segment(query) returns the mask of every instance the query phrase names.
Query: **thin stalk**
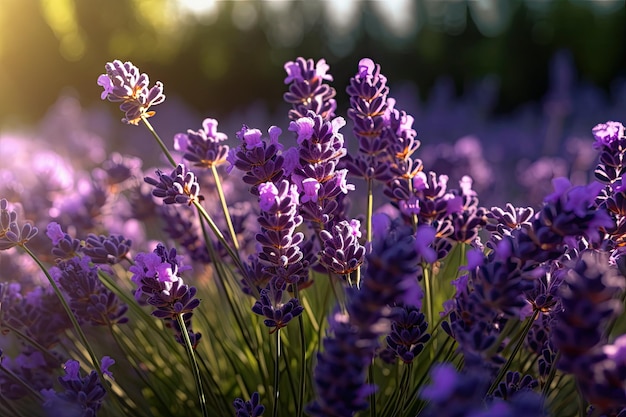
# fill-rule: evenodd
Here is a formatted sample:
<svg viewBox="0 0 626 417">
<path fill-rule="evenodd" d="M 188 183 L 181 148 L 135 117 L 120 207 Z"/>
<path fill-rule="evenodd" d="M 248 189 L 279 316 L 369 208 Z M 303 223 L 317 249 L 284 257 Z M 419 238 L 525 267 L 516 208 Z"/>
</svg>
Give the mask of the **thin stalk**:
<svg viewBox="0 0 626 417">
<path fill-rule="evenodd" d="M 302 314 L 298 316 L 299 331 L 300 343 L 300 380 L 298 396 L 297 411 L 296 416 L 301 417 L 303 412 L 304 406 L 304 400 L 306 381 L 306 369 L 307 365 L 306 358 L 306 341 L 304 331 L 304 324 Z M 294 285 L 294 295 L 296 299 L 300 299 L 298 286 L 297 281 Z"/>
<path fill-rule="evenodd" d="M 35 340 L 6 322 L 1 324 L 1 326 L 11 331 L 24 340 L 30 344 L 45 355 L 52 359 L 54 362 L 58 361 L 58 357 L 55 357 L 48 349 L 44 347 Z"/>
<path fill-rule="evenodd" d="M 376 396 L 375 392 L 372 392 L 369 397 L 370 407 L 370 415 L 371 417 L 375 417 L 377 416 L 376 407 Z M 372 359 L 368 369 L 368 379 L 369 383 L 373 386 L 375 385 L 375 381 L 373 368 L 374 360 Z"/>
<path fill-rule="evenodd" d="M 193 203 L 198 211 L 200 216 L 205 220 L 218 240 L 223 244 L 229 255 L 235 263 L 235 264 L 244 276 L 246 277 L 245 270 L 237 252 L 234 251 L 226 241 L 225 237 L 214 222 L 212 218 L 204 208 L 197 200 Z M 207 241 L 207 246 L 209 243 Z"/>
<path fill-rule="evenodd" d="M 238 241 L 232 222 L 223 190 L 220 178 L 218 174 L 217 169 L 215 165 L 211 165 L 211 170 L 213 174 L 217 192 L 220 200 L 222 211 L 224 215 L 231 238 L 233 242 L 234 247 L 237 252 L 239 251 L 239 245 Z"/>
<path fill-rule="evenodd" d="M 43 402 L 44 398 L 41 393 L 32 388 L 29 384 L 17 375 L 12 371 L 5 367 L 0 364 L 0 370 L 5 373 L 8 377 L 21 386 L 32 395 L 40 402 Z"/>
<path fill-rule="evenodd" d="M 27 417 L 21 412 L 20 412 L 12 405 L 10 401 L 5 398 L 0 393 L 0 402 L 4 405 L 2 406 L 10 411 L 9 413 L 2 414 L 5 415 L 10 415 L 16 417 Z"/>
<path fill-rule="evenodd" d="M 176 318 L 182 333 L 185 347 L 190 363 L 192 372 L 195 382 L 198 396 L 203 417 L 209 417 L 204 391 L 202 385 L 202 381 L 198 364 L 196 360 L 193 347 L 184 321 L 183 314 L 177 314 Z"/>
<path fill-rule="evenodd" d="M 401 382 L 398 391 L 398 401 L 396 404 L 397 407 L 391 417 L 395 417 L 399 412 L 404 413 L 408 404 L 408 396 L 406 395 L 409 389 L 409 385 L 410 377 L 412 370 L 412 363 L 408 363 L 404 368 Z"/>
<path fill-rule="evenodd" d="M 373 204 L 373 179 L 368 177 L 367 182 L 367 201 L 366 224 L 366 242 L 372 242 L 372 226 Z"/>
<path fill-rule="evenodd" d="M 274 365 L 274 398 L 273 417 L 277 417 L 278 413 L 279 403 L 278 405 L 279 395 L 279 384 L 280 368 L 281 346 L 281 341 L 280 334 L 281 330 L 279 327 L 275 332 L 276 354 Z"/>
<path fill-rule="evenodd" d="M 497 386 L 508 370 L 524 341 L 533 324 L 539 313 L 539 311 L 535 310 L 532 316 L 526 324 L 523 329 L 522 333 L 519 337 L 516 344 L 507 361 L 502 367 L 499 372 L 496 378 L 492 383 L 488 391 L 488 394 L 491 395 Z"/>
<path fill-rule="evenodd" d="M 422 266 L 423 274 L 423 278 L 425 289 L 425 297 L 426 311 L 427 319 L 428 323 L 433 323 L 435 312 L 434 314 L 433 297 L 434 297 L 431 279 L 432 279 L 431 270 L 429 265 L 423 264 Z"/>
<path fill-rule="evenodd" d="M 106 382 L 94 351 L 90 344 L 88 342 L 85 335 L 76 318 L 56 283 L 46 268 L 34 253 L 23 243 L 21 247 L 37 264 L 46 276 L 56 295 L 67 314 L 81 342 L 87 351 L 92 362 L 92 367 L 98 374 L 102 382 L 102 384 L 113 397 L 113 393 L 110 392 L 110 386 Z"/>
<path fill-rule="evenodd" d="M 172 166 L 172 167 L 176 167 L 177 165 L 173 157 L 164 143 L 151 124 L 144 115 L 141 119 L 146 127 L 154 137 L 164 154 Z"/>
</svg>

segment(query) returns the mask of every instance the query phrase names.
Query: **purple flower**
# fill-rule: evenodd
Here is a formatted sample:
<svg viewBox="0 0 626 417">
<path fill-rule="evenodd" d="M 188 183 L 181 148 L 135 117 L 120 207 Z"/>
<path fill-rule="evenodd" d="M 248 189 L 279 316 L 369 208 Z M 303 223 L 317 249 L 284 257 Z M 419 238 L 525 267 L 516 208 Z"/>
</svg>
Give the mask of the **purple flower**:
<svg viewBox="0 0 626 417">
<path fill-rule="evenodd" d="M 54 222 L 50 222 L 47 227 L 46 230 L 46 234 L 50 239 L 55 246 L 64 238 L 65 234 L 62 230 L 60 225 L 58 223 Z"/>
<path fill-rule="evenodd" d="M 22 246 L 34 237 L 38 232 L 38 228 L 26 222 L 21 228 L 18 224 L 18 217 L 17 212 L 9 207 L 9 202 L 5 199 L 0 199 L 0 250 L 6 250 L 16 246 Z"/>
<path fill-rule="evenodd" d="M 85 246 L 82 251 L 85 255 L 89 256 L 94 263 L 99 264 L 114 264 L 119 262 L 124 259 L 130 250 L 132 243 L 132 241 L 121 235 L 113 235 L 107 236 L 101 235 L 89 234 L 85 241 Z"/>
<path fill-rule="evenodd" d="M 197 291 L 195 287 L 186 285 L 180 276 L 181 272 L 190 268 L 182 265 L 181 259 L 173 248 L 168 251 L 160 242 L 152 253 L 138 253 L 135 257 L 133 265 L 128 270 L 133 274 L 131 280 L 139 286 L 134 296 L 138 300 L 143 301 L 155 308 L 151 315 L 165 320 L 176 332 L 175 336 L 178 343 L 185 344 L 178 322 L 177 317 L 182 316 L 194 348 L 202 335 L 194 333 L 190 327 L 193 310 L 200 304 L 200 300 L 195 297 Z"/>
<path fill-rule="evenodd" d="M 226 134 L 217 131 L 218 122 L 214 119 L 208 118 L 202 122 L 202 129 L 195 131 L 190 129 L 185 133 L 180 133 L 175 136 L 174 141 L 174 148 L 183 153 L 183 158 L 198 167 L 209 168 L 215 165 L 219 165 L 227 161 L 227 156 L 229 152 L 229 146 L 223 143 L 228 139 Z"/>
<path fill-rule="evenodd" d="M 190 206 L 195 202 L 199 202 L 203 200 L 203 196 L 199 195 L 200 187 L 196 177 L 193 172 L 188 171 L 184 164 L 179 164 L 169 175 L 165 174 L 160 170 L 156 170 L 158 180 L 145 176 L 144 181 L 149 184 L 155 186 L 152 195 L 158 198 L 162 198 L 165 204 L 186 204 Z"/>
<path fill-rule="evenodd" d="M 265 272 L 273 276 L 287 281 L 291 284 L 306 278 L 308 274 L 306 270 L 307 262 L 303 260 L 303 255 L 299 246 L 304 238 L 303 233 L 294 231 L 302 222 L 302 217 L 297 214 L 299 201 L 299 196 L 295 185 L 286 180 L 281 180 L 277 186 L 270 182 L 259 185 L 259 202 L 261 210 L 258 220 L 262 230 L 255 236 L 260 245 L 258 256 L 259 260 L 265 267 Z"/>
<path fill-rule="evenodd" d="M 96 371 L 91 371 L 89 375 L 83 376 L 80 375 L 80 364 L 74 360 L 68 360 L 64 367 L 66 375 L 57 378 L 64 391 L 56 393 L 53 389 L 41 390 L 45 400 L 43 405 L 45 410 L 56 413 L 62 410 L 62 415 L 74 417 L 83 416 L 95 416 L 97 412 L 101 407 L 104 398 L 106 394 L 106 390 L 103 385 L 104 382 L 100 380 Z M 111 375 L 107 368 L 115 362 L 107 356 L 102 358 L 101 371 L 111 377 Z"/>
<path fill-rule="evenodd" d="M 124 317 L 128 307 L 120 301 L 114 293 L 104 286 L 98 277 L 98 268 L 90 266 L 90 257 L 80 258 L 76 257 L 71 259 L 58 262 L 55 271 L 53 272 L 60 287 L 68 296 L 70 307 L 80 322 L 87 322 L 93 325 L 106 325 L 127 323 L 128 318 Z"/>
<path fill-rule="evenodd" d="M 320 231 L 320 237 L 323 248 L 320 255 L 320 263 L 334 273 L 341 275 L 346 276 L 355 271 L 362 265 L 365 259 L 365 247 L 358 242 L 358 238 L 361 234 L 359 220 L 352 220 L 351 222 L 345 221 L 341 221 L 336 224 L 329 230 L 324 230 Z"/>
<path fill-rule="evenodd" d="M 428 324 L 425 320 L 425 316 L 416 306 L 401 306 L 394 307 L 394 314 L 390 332 L 386 339 L 387 345 L 386 349 L 390 351 L 397 357 L 405 363 L 411 363 L 423 349 L 426 342 L 430 339 L 430 335 L 426 333 Z"/>
<path fill-rule="evenodd" d="M 152 117 L 155 113 L 154 111 L 149 111 L 149 107 L 162 103 L 165 99 L 163 92 L 163 83 L 157 82 L 153 87 L 149 88 L 149 77 L 145 74 L 139 72 L 139 69 L 130 62 L 123 63 L 117 59 L 105 65 L 106 73 L 98 76 L 98 85 L 102 86 L 104 90 L 100 99 L 107 99 L 112 102 L 121 102 L 120 108 L 125 114 L 125 118 L 121 120 L 126 123 L 136 125 L 144 118 Z"/>
<path fill-rule="evenodd" d="M 324 349 L 318 353 L 314 376 L 316 399 L 307 406 L 307 412 L 313 416 L 349 416 L 368 407 L 368 396 L 375 391 L 375 387 L 367 383 L 367 368 L 370 364 L 379 345 L 379 339 L 386 324 L 389 319 L 388 306 L 398 302 L 408 302 L 413 305 L 416 300 L 408 299 L 407 294 L 415 294 L 414 288 L 419 288 L 416 278 L 418 254 L 415 250 L 412 228 L 393 223 L 388 229 L 386 234 L 378 237 L 373 243 L 372 253 L 368 255 L 368 266 L 362 280 L 360 289 L 347 288 L 346 314 L 335 312 L 329 319 L 329 332 L 323 341 Z"/>
<path fill-rule="evenodd" d="M 596 141 L 593 145 L 594 149 L 611 148 L 612 144 L 625 137 L 623 123 L 612 121 L 608 121 L 597 125 L 591 130 Z"/>
<path fill-rule="evenodd" d="M 262 139 L 261 132 L 257 129 L 251 129 L 244 125 L 236 136 L 241 141 L 241 145 L 229 152 L 228 160 L 231 165 L 244 172 L 243 181 L 252 186 L 250 192 L 254 195 L 258 195 L 258 185 L 269 182 L 277 183 L 283 177 L 285 172 L 283 166 L 284 159 L 280 152 L 283 146 L 278 143 L 279 128 L 273 127 L 269 129 L 270 137 L 269 141 Z"/>
<path fill-rule="evenodd" d="M 620 313 L 623 308 L 617 296 L 626 289 L 626 279 L 617 272 L 616 268 L 609 265 L 608 256 L 605 252 L 585 251 L 574 261 L 569 266 L 558 293 L 561 297 L 562 311 L 557 315 L 558 321 L 553 327 L 552 336 L 552 343 L 561 353 L 561 358 L 558 364 L 559 368 L 566 371 L 575 373 L 584 373 L 587 366 L 585 358 L 603 339 L 603 324 Z"/>
<path fill-rule="evenodd" d="M 283 82 L 289 85 L 289 91 L 283 95 L 285 102 L 292 104 L 292 108 L 289 112 L 289 119 L 296 120 L 307 115 L 310 110 L 326 120 L 333 118 L 337 105 L 335 99 L 336 91 L 331 87 L 323 82 L 333 80 L 331 75 L 326 72 L 330 69 L 323 58 L 316 63 L 311 59 L 305 59 L 300 57 L 293 61 L 287 62 L 284 67 L 288 75 Z"/>
<path fill-rule="evenodd" d="M 261 417 L 265 411 L 265 407 L 260 404 L 260 397 L 258 392 L 254 392 L 251 397 L 249 401 L 245 401 L 240 398 L 236 398 L 233 403 L 235 410 L 235 417 Z"/>
<path fill-rule="evenodd" d="M 304 309 L 299 303 L 299 299 L 291 298 L 286 302 L 282 303 L 283 294 L 286 287 L 286 281 L 273 279 L 260 293 L 260 297 L 252 307 L 252 311 L 257 314 L 265 317 L 264 324 L 270 328 L 270 334 L 284 327 L 294 318 L 303 313 Z"/>
</svg>

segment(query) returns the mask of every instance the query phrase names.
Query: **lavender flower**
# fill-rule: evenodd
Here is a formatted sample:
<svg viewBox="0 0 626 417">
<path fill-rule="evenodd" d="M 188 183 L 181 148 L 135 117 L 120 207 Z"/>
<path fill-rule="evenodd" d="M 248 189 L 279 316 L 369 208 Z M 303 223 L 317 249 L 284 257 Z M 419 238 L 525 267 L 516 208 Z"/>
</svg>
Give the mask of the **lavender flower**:
<svg viewBox="0 0 626 417">
<path fill-rule="evenodd" d="M 217 131 L 218 122 L 214 119 L 208 118 L 202 122 L 202 128 L 196 131 L 189 129 L 186 134 L 181 132 L 174 137 L 174 148 L 183 153 L 183 158 L 198 167 L 208 168 L 219 165 L 226 162 L 229 151 L 229 146 L 223 143 L 228 139 L 226 134 Z"/>
<path fill-rule="evenodd" d="M 425 316 L 417 307 L 413 306 L 400 305 L 394 308 L 394 318 L 391 324 L 391 330 L 389 334 L 386 338 L 387 345 L 386 349 L 394 354 L 394 355 L 405 363 L 412 363 L 420 352 L 422 351 L 426 342 L 430 339 L 430 335 L 426 331 L 428 324 L 425 320 Z"/>
<path fill-rule="evenodd" d="M 114 264 L 119 262 L 125 258 L 129 251 L 132 244 L 132 241 L 121 235 L 113 235 L 107 236 L 101 235 L 89 234 L 85 241 L 85 246 L 82 251 L 85 255 L 90 257 L 91 261 L 97 264 Z"/>
<path fill-rule="evenodd" d="M 329 331 L 323 342 L 324 350 L 317 355 L 317 364 L 314 375 L 316 398 L 306 409 L 313 416 L 346 416 L 367 408 L 368 404 L 367 398 L 376 388 L 366 382 L 367 369 L 379 345 L 379 338 L 389 315 L 389 305 L 398 302 L 413 303 L 419 291 L 416 278 L 418 257 L 411 227 L 403 227 L 395 223 L 390 225 L 386 235 L 378 237 L 374 242 L 374 248 L 368 258 L 368 267 L 361 283 L 361 289 L 347 288 L 348 301 L 345 314 L 336 311 L 329 320 Z"/>
<path fill-rule="evenodd" d="M 200 300 L 195 297 L 197 289 L 185 284 L 179 274 L 188 268 L 183 266 L 174 248 L 168 251 L 160 242 L 152 253 L 138 253 L 134 260 L 135 264 L 130 267 L 129 271 L 133 274 L 131 279 L 138 287 L 135 293 L 135 298 L 154 307 L 153 316 L 164 319 L 169 326 L 174 328 L 176 335 L 176 340 L 183 345 L 182 330 L 171 323 L 177 321 L 177 316 L 182 316 L 194 348 L 201 335 L 192 331 L 190 325 L 190 320 L 194 309 L 200 304 Z"/>
<path fill-rule="evenodd" d="M 252 311 L 257 314 L 265 317 L 264 324 L 270 328 L 270 334 L 284 327 L 294 318 L 302 314 L 304 308 L 299 304 L 299 300 L 295 298 L 290 299 L 284 303 L 282 301 L 284 292 L 287 286 L 285 281 L 278 279 L 272 279 L 268 285 L 261 291 L 259 300 L 252 306 Z"/>
<path fill-rule="evenodd" d="M 603 340 L 603 323 L 619 314 L 623 309 L 621 303 L 616 297 L 626 289 L 626 281 L 608 262 L 608 256 L 605 252 L 585 251 L 569 268 L 562 284 L 559 289 L 563 309 L 558 316 L 558 321 L 552 332 L 552 343 L 561 353 L 561 358 L 558 364 L 560 369 L 573 373 L 584 372 L 585 366 L 585 356 Z"/>
<path fill-rule="evenodd" d="M 354 185 L 346 183 L 347 169 L 336 169 L 340 161 L 346 154 L 343 135 L 339 131 L 345 124 L 344 119 L 339 117 L 327 122 L 319 115 L 309 112 L 307 116 L 291 122 L 289 129 L 297 134 L 299 162 L 291 175 L 292 180 L 298 185 L 298 190 L 304 194 L 301 199 L 300 212 L 304 219 L 312 223 L 313 227 L 317 230 L 332 226 L 336 221 L 343 220 L 345 209 L 344 198 L 348 191 L 354 190 Z"/>
<path fill-rule="evenodd" d="M 324 59 L 320 59 L 316 64 L 312 59 L 305 59 L 300 57 L 293 61 L 288 62 L 283 66 L 288 75 L 284 80 L 285 84 L 289 84 L 289 92 L 284 94 L 284 99 L 287 103 L 291 103 L 293 107 L 289 112 L 289 117 L 292 121 L 305 116 L 311 111 L 320 116 L 325 120 L 329 120 L 333 118 L 337 105 L 334 98 L 336 94 L 335 89 L 323 83 L 326 81 L 332 81 L 333 77 L 327 73 L 329 67 Z"/>
<path fill-rule="evenodd" d="M 74 312 L 79 322 L 87 322 L 93 325 L 102 325 L 121 324 L 129 321 L 124 315 L 129 307 L 120 302 L 116 295 L 103 285 L 98 277 L 98 271 L 96 267 L 90 266 L 90 257 L 80 258 L 76 257 L 71 259 L 60 261 L 51 273 L 61 288 L 69 297 L 70 307 Z"/>
<path fill-rule="evenodd" d="M 240 398 L 235 399 L 233 403 L 235 410 L 235 417 L 261 417 L 265 411 L 265 407 L 260 404 L 260 397 L 258 392 L 254 392 L 251 397 L 249 401 L 245 401 Z"/>
<path fill-rule="evenodd" d="M 261 230 L 255 238 L 260 245 L 260 250 L 258 254 L 259 262 L 265 266 L 266 273 L 290 283 L 294 283 L 307 278 L 308 274 L 299 245 L 304 239 L 303 233 L 294 231 L 302 222 L 302 217 L 297 214 L 299 199 L 296 186 L 283 179 L 277 186 L 270 182 L 259 185 L 259 205 L 261 212 L 258 220 Z"/>
<path fill-rule="evenodd" d="M 49 412 L 66 417 L 88 417 L 95 416 L 97 412 L 101 407 L 106 394 L 106 390 L 96 371 L 92 370 L 89 375 L 83 376 L 80 375 L 80 363 L 74 360 L 68 360 L 64 365 L 65 375 L 57 378 L 64 391 L 60 392 L 56 392 L 52 389 L 41 391 L 45 398 L 44 409 Z M 112 378 L 112 373 L 107 369 L 116 362 L 110 358 L 104 355 L 101 362 L 101 369 L 102 373 Z"/>
<path fill-rule="evenodd" d="M 250 192 L 254 195 L 258 195 L 258 185 L 269 182 L 277 183 L 285 175 L 284 164 L 284 157 L 279 153 L 282 149 L 282 145 L 278 142 L 278 138 L 281 133 L 281 129 L 275 126 L 270 127 L 269 131 L 270 141 L 262 140 L 262 133 L 257 129 L 251 129 L 244 125 L 240 131 L 236 135 L 241 142 L 240 146 L 234 149 L 231 149 L 227 158 L 230 163 L 230 170 L 235 167 L 244 172 L 243 181 L 252 186 Z"/>
<path fill-rule="evenodd" d="M 18 224 L 18 216 L 16 211 L 10 208 L 7 200 L 3 198 L 4 199 L 0 199 L 0 250 L 6 250 L 16 246 L 22 246 L 34 237 L 38 232 L 37 228 L 29 223 L 25 223 L 20 227 Z"/>
<path fill-rule="evenodd" d="M 149 81 L 149 77 L 144 73 L 140 73 L 139 69 L 130 62 L 123 63 L 117 59 L 104 65 L 106 73 L 98 76 L 98 85 L 102 86 L 104 90 L 101 95 L 102 100 L 107 99 L 112 102 L 121 102 L 120 108 L 125 114 L 125 118 L 121 119 L 125 123 L 137 125 L 144 118 L 152 117 L 155 113 L 154 111 L 149 111 L 149 107 L 162 103 L 165 99 L 163 92 L 163 84 L 159 81 L 152 87 L 148 89 Z"/>
<path fill-rule="evenodd" d="M 342 221 L 333 226 L 330 230 L 324 230 L 320 231 L 320 236 L 323 246 L 320 256 L 320 263 L 334 273 L 346 276 L 355 271 L 363 264 L 365 257 L 365 247 L 359 244 L 358 238 L 361 238 L 360 223 L 357 219 L 349 222 Z"/>
<path fill-rule="evenodd" d="M 47 225 L 46 234 L 49 237 L 53 244 L 52 253 L 58 260 L 65 260 L 73 258 L 77 256 L 81 250 L 81 242 L 79 239 L 73 238 L 62 230 L 61 226 L 56 222 L 51 222 Z"/>
<path fill-rule="evenodd" d="M 184 164 L 179 164 L 169 175 L 165 174 L 160 170 L 155 171 L 159 179 L 157 180 L 150 177 L 145 177 L 143 181 L 156 187 L 152 192 L 153 196 L 158 198 L 162 198 L 165 204 L 186 204 L 190 206 L 194 203 L 202 201 L 204 197 L 199 195 L 200 187 L 196 177 L 193 172 L 188 171 Z"/>
</svg>

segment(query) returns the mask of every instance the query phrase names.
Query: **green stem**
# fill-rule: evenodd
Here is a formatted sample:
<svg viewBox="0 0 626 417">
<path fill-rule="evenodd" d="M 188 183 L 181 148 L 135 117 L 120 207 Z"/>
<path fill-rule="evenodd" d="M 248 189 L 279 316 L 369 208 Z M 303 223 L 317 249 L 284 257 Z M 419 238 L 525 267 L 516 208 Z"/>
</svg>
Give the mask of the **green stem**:
<svg viewBox="0 0 626 417">
<path fill-rule="evenodd" d="M 280 334 L 281 330 L 279 327 L 275 332 L 276 351 L 276 355 L 274 363 L 274 398 L 273 417 L 277 417 L 278 413 L 279 403 L 278 405 L 279 395 L 279 385 L 280 367 L 281 345 L 281 341 Z"/>
<path fill-rule="evenodd" d="M 203 417 L 209 417 L 204 391 L 202 385 L 202 381 L 198 364 L 196 360 L 193 347 L 184 321 L 183 314 L 178 314 L 176 317 L 178 323 L 182 334 L 186 351 L 189 359 L 192 372 L 195 382 L 198 396 Z"/>
<path fill-rule="evenodd" d="M 81 342 L 87 351 L 92 362 L 92 367 L 98 374 L 104 386 L 108 389 L 109 385 L 105 381 L 104 376 L 101 370 L 96 356 L 76 318 L 56 283 L 46 268 L 34 253 L 23 243 L 21 247 L 37 264 L 46 276 L 56 295 L 67 314 Z"/>
<path fill-rule="evenodd" d="M 239 245 L 237 237 L 233 227 L 231 217 L 228 208 L 219 176 L 215 165 L 211 165 L 211 170 L 213 174 L 217 192 L 220 200 L 221 206 L 234 247 L 237 252 L 239 251 Z"/>
<path fill-rule="evenodd" d="M 298 316 L 299 329 L 300 343 L 300 383 L 298 395 L 297 412 L 297 417 L 301 417 L 303 412 L 304 406 L 304 402 L 306 375 L 306 341 L 304 331 L 304 324 L 302 314 Z M 294 295 L 296 299 L 300 299 L 298 286 L 297 281 L 294 285 Z"/>
<path fill-rule="evenodd" d="M 35 397 L 39 402 L 43 402 L 44 398 L 41 393 L 32 388 L 27 382 L 23 380 L 17 375 L 13 372 L 7 368 L 6 368 L 0 364 L 0 369 L 11 379 L 15 382 L 20 385 L 27 391 Z"/>
<path fill-rule="evenodd" d="M 524 341 L 533 324 L 539 313 L 539 310 L 535 310 L 532 316 L 526 324 L 515 345 L 513 350 L 509 356 L 506 363 L 501 367 L 499 372 L 496 378 L 491 385 L 488 391 L 488 394 L 491 395 L 498 385 L 508 370 Z"/>
<path fill-rule="evenodd" d="M 166 157 L 172 166 L 172 167 L 176 167 L 177 165 L 173 157 L 164 143 L 145 116 L 142 116 L 141 119 L 147 128 L 153 136 L 157 142 Z"/>
<path fill-rule="evenodd" d="M 432 278 L 431 273 L 430 265 L 422 264 L 423 278 L 425 289 L 425 298 L 427 321 L 432 324 L 434 321 L 435 316 L 433 302 L 433 297 L 434 297 L 431 279 Z"/>
<path fill-rule="evenodd" d="M 208 213 L 200 203 L 194 200 L 194 204 L 198 211 L 200 216 L 205 220 L 214 234 L 222 244 L 223 244 L 229 255 L 235 263 L 235 264 L 243 275 L 246 277 L 245 270 L 237 252 L 234 251 L 226 241 L 224 236 L 221 232 Z M 207 246 L 211 243 L 207 241 Z"/>
</svg>

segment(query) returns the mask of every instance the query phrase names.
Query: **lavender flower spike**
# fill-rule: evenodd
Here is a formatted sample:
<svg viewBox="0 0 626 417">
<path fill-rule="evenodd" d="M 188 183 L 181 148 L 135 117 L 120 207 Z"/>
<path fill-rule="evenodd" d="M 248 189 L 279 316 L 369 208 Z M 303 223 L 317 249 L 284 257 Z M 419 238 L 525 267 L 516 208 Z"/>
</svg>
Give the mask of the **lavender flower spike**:
<svg viewBox="0 0 626 417">
<path fill-rule="evenodd" d="M 155 171 L 160 180 L 154 179 L 150 177 L 145 177 L 144 180 L 147 183 L 156 186 L 152 193 L 154 197 L 163 198 L 164 204 L 186 204 L 190 206 L 195 202 L 199 202 L 203 200 L 203 196 L 199 195 L 200 187 L 193 172 L 187 170 L 183 164 L 180 164 L 168 175 L 159 170 Z"/>
<path fill-rule="evenodd" d="M 140 73 L 139 69 L 130 62 L 123 63 L 118 60 L 105 64 L 106 73 L 98 76 L 98 85 L 102 86 L 104 90 L 101 95 L 101 99 L 107 99 L 112 102 L 121 102 L 120 109 L 125 112 L 125 116 L 122 120 L 124 123 L 137 125 L 142 118 L 148 118 L 153 116 L 156 112 L 147 110 L 152 106 L 162 103 L 165 99 L 163 92 L 163 84 L 159 81 L 152 87 L 148 89 L 149 81 L 149 77 L 144 73 Z"/>
<path fill-rule="evenodd" d="M 17 221 L 17 212 L 10 209 L 8 201 L 5 199 L 0 199 L 0 250 L 6 250 L 18 245 L 23 245 L 35 236 L 38 232 L 37 228 L 28 223 L 25 224 L 20 228 Z"/>
</svg>

